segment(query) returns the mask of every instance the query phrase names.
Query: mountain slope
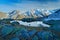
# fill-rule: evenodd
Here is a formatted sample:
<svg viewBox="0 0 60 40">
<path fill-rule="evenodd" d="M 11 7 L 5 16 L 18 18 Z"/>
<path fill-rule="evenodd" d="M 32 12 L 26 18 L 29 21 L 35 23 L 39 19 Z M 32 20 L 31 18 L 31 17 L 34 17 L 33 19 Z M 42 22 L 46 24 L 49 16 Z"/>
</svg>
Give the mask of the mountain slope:
<svg viewBox="0 0 60 40">
<path fill-rule="evenodd" d="M 12 19 L 20 19 L 24 17 L 25 16 L 21 13 L 20 12 L 19 10 L 15 10 L 9 13 L 9 18 Z"/>
<path fill-rule="evenodd" d="M 48 16 L 49 17 L 45 19 L 45 21 L 52 20 L 60 20 L 60 9 L 58 10 L 57 10 L 52 14 Z"/>
<path fill-rule="evenodd" d="M 24 12 L 24 13 L 19 12 L 21 11 L 15 10 L 10 13 L 9 12 L 9 17 L 13 19 L 19 19 L 28 18 L 32 18 L 43 17 L 47 16 L 53 13 L 49 12 L 51 11 L 45 10 L 35 9 L 33 10 Z"/>
<path fill-rule="evenodd" d="M 0 19 L 7 18 L 8 17 L 7 13 L 1 12 L 0 13 Z"/>
</svg>

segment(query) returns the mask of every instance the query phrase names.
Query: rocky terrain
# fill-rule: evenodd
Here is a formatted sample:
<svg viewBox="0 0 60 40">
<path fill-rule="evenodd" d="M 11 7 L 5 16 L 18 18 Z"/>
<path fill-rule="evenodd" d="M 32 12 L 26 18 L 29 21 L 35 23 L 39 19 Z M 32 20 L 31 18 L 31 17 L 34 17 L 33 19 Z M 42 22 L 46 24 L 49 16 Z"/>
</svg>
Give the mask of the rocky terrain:
<svg viewBox="0 0 60 40">
<path fill-rule="evenodd" d="M 60 40 L 60 9 L 52 10 L 47 11 L 49 10 L 41 10 L 37 9 L 39 10 L 33 10 L 33 13 L 32 11 L 28 11 L 23 13 L 20 13 L 20 11 L 15 10 L 9 13 L 7 17 L 6 16 L 7 14 L 3 14 L 2 12 L 2 14 L 0 22 L 0 39 L 3 40 Z M 2 15 L 6 15 L 4 16 Z M 1 14 L 1 13 L 0 12 L 0 14 Z"/>
</svg>

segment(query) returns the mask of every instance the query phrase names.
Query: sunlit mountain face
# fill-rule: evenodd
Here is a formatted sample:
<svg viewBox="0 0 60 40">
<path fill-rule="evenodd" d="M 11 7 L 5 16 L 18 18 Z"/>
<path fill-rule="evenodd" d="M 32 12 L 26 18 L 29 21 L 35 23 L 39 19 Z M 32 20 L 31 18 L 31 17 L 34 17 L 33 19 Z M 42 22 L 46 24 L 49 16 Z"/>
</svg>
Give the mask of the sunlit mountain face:
<svg viewBox="0 0 60 40">
<path fill-rule="evenodd" d="M 20 10 L 22 12 L 32 9 L 38 9 L 36 8 L 41 9 L 48 9 L 48 10 L 60 8 L 60 0 L 0 0 L 0 11 L 5 12 L 7 13 L 12 11 L 13 10 Z"/>
</svg>

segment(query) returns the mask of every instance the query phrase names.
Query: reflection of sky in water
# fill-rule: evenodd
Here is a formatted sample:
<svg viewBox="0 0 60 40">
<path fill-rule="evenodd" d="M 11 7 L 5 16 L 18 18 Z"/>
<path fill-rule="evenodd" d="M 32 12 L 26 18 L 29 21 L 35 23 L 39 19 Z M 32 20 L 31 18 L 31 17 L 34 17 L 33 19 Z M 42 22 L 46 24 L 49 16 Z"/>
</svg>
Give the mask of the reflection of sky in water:
<svg viewBox="0 0 60 40">
<path fill-rule="evenodd" d="M 53 9 L 60 8 L 60 0 L 0 0 L 0 11 L 8 12 L 12 10 L 17 9 L 23 11 L 32 9 L 36 8 L 43 9 Z"/>
</svg>

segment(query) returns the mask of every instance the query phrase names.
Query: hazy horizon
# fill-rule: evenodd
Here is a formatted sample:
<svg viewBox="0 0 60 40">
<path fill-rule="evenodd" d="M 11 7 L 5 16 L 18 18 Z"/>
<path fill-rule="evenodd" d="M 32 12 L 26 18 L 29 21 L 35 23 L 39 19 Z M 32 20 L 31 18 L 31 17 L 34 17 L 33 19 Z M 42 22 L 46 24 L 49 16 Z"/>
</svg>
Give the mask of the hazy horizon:
<svg viewBox="0 0 60 40">
<path fill-rule="evenodd" d="M 60 8 L 60 0 L 0 0 L 0 11 L 5 12 L 7 13 L 12 11 L 13 10 L 20 10 L 21 12 L 33 9 L 37 9 L 35 8 L 40 9 L 48 9 L 48 10 L 52 9 L 56 9 Z"/>
</svg>

